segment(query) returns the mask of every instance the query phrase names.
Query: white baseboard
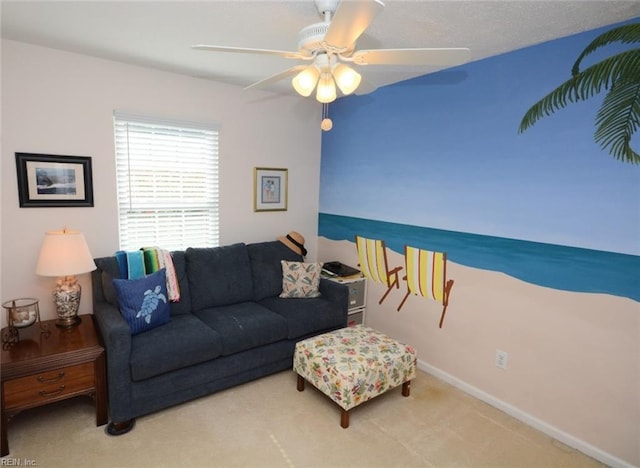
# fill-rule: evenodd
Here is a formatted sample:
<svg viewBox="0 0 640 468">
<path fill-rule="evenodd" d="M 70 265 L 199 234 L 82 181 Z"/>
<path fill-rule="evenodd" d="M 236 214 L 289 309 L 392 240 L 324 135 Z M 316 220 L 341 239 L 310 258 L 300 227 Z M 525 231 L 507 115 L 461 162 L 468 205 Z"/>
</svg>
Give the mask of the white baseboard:
<svg viewBox="0 0 640 468">
<path fill-rule="evenodd" d="M 509 404 L 504 402 L 485 392 L 421 360 L 418 360 L 418 368 L 423 371 L 432 375 L 450 384 L 468 394 L 500 410 L 534 428 L 559 441 L 609 466 L 617 468 L 634 468 L 634 466 L 588 443 L 562 431 Z"/>
</svg>

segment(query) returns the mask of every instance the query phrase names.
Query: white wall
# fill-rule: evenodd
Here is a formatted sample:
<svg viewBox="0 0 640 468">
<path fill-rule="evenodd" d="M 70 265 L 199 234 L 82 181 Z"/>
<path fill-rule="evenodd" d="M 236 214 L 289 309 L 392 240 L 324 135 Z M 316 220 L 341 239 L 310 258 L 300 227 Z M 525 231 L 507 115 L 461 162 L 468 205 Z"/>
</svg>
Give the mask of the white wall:
<svg viewBox="0 0 640 468">
<path fill-rule="evenodd" d="M 220 166 L 221 244 L 272 240 L 295 229 L 306 237 L 310 260 L 316 257 L 320 154 L 320 108 L 315 101 L 257 91 L 244 91 L 238 87 L 11 41 L 2 40 L 2 148 L 0 172 L 2 183 L 0 251 L 0 297 L 3 301 L 20 297 L 38 297 L 43 319 L 55 318 L 55 310 L 50 295 L 56 279 L 35 276 L 34 270 L 44 232 L 65 226 L 83 231 L 94 257 L 108 256 L 118 249 L 118 237 L 112 114 L 114 110 L 186 120 L 220 124 Z M 95 207 L 90 208 L 19 208 L 14 152 L 25 152 L 92 157 Z M 280 167 L 289 169 L 289 209 L 285 212 L 253 212 L 253 167 Z M 91 313 L 90 275 L 79 276 L 84 291 L 80 313 Z M 6 326 L 6 315 L 2 312 L 2 326 Z"/>
</svg>

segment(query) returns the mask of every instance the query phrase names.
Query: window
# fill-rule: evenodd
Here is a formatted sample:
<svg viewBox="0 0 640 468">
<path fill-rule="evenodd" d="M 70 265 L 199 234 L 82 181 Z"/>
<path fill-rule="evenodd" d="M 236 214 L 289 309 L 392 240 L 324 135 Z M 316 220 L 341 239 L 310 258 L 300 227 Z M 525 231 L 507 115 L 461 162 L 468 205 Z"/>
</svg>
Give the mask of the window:
<svg viewBox="0 0 640 468">
<path fill-rule="evenodd" d="M 120 245 L 122 250 L 136 250 L 142 247 L 154 246 L 170 250 L 182 250 L 188 247 L 211 247 L 219 245 L 218 174 L 218 130 L 216 126 L 155 119 L 116 112 L 114 116 Z"/>
</svg>

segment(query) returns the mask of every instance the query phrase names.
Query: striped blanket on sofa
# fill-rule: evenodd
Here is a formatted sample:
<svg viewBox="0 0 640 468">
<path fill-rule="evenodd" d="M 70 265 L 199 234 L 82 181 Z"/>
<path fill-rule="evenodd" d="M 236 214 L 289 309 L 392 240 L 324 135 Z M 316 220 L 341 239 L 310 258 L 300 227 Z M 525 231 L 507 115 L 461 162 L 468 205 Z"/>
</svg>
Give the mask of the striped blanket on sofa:
<svg viewBox="0 0 640 468">
<path fill-rule="evenodd" d="M 171 302 L 178 302 L 180 299 L 180 291 L 177 277 L 170 252 L 167 250 L 154 247 L 146 247 L 135 251 L 117 251 L 115 254 L 118 264 L 120 272 L 120 278 L 127 279 L 137 279 L 165 268 L 166 272 L 167 293 Z"/>
</svg>

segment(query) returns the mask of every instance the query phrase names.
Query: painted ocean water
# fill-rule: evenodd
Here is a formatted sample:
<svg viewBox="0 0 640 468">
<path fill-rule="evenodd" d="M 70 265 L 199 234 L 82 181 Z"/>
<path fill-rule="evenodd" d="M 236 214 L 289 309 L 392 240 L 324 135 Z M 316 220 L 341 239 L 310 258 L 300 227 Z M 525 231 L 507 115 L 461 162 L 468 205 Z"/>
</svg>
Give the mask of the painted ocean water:
<svg viewBox="0 0 640 468">
<path fill-rule="evenodd" d="M 404 244 L 424 249 L 447 252 L 448 259 L 459 264 L 476 268 L 501 272 L 529 283 L 567 291 L 608 294 L 625 297 L 640 302 L 640 256 L 631 255 L 481 235 L 443 230 L 350 217 L 319 213 L 319 236 L 334 240 L 354 241 L 356 235 L 384 240 L 388 248 L 404 256 Z"/>
</svg>

